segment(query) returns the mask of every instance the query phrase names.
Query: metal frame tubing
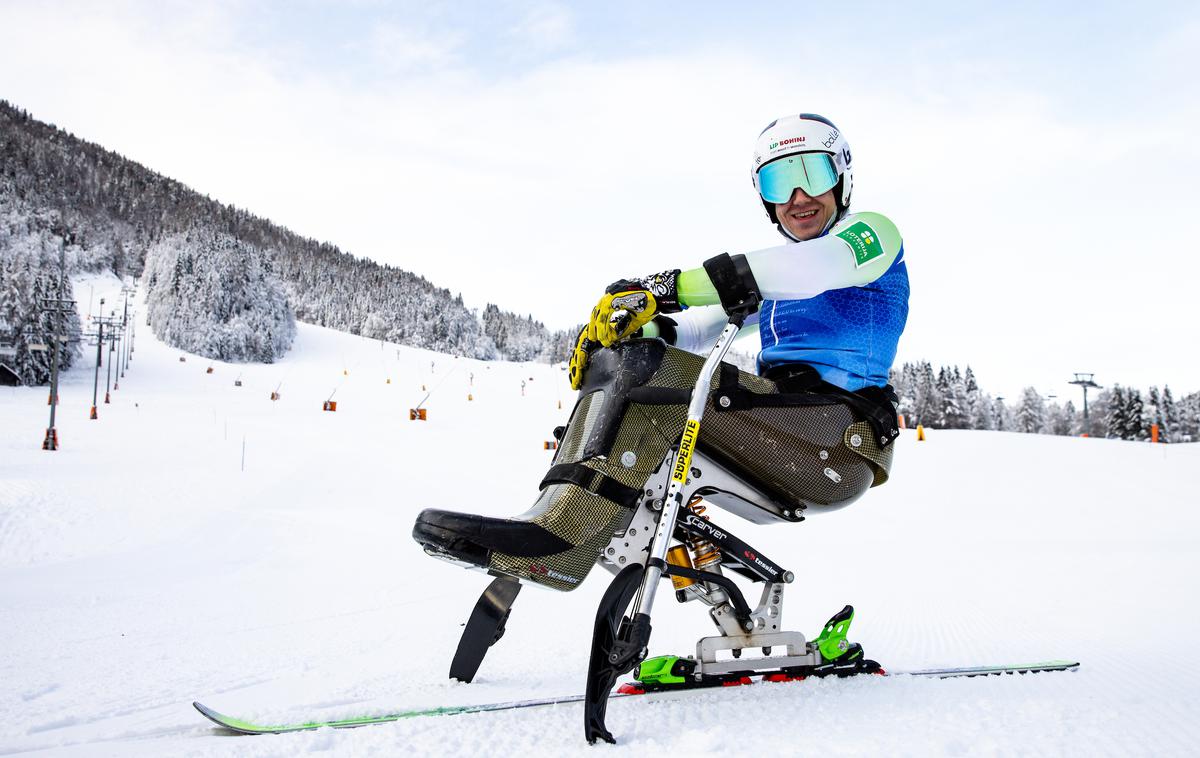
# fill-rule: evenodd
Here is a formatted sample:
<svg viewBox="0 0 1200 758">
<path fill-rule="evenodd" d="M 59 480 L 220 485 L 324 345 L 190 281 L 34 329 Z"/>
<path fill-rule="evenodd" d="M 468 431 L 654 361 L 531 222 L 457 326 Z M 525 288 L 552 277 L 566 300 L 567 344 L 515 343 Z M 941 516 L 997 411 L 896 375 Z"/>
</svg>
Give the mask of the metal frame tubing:
<svg viewBox="0 0 1200 758">
<path fill-rule="evenodd" d="M 685 430 L 671 464 L 672 475 L 646 565 L 646 569 L 638 595 L 635 614 L 651 615 L 658 582 L 663 575 L 667 550 L 674 533 L 676 521 L 683 502 L 682 491 L 690 471 L 691 459 L 710 390 L 714 373 L 730 348 L 743 323 L 743 317 L 733 316 L 722 331 L 701 370 L 690 400 Z"/>
</svg>

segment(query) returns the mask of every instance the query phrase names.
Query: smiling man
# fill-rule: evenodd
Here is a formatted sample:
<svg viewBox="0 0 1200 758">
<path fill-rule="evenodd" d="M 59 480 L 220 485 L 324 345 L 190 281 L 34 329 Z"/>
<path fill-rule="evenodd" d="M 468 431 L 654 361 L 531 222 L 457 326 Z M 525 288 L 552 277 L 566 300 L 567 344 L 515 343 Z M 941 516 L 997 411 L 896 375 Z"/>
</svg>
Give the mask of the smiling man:
<svg viewBox="0 0 1200 758">
<path fill-rule="evenodd" d="M 579 336 L 571 365 L 572 386 L 578 389 L 591 352 L 599 346 L 609 346 L 638 332 L 645 337 L 661 337 L 684 350 L 704 352 L 726 323 L 726 312 L 719 306 L 730 294 L 719 290 L 737 286 L 753 289 L 764 299 L 757 317 L 763 346 L 758 359 L 759 374 L 775 379 L 787 375 L 816 373 L 820 380 L 844 391 L 877 394 L 871 387 L 893 396 L 887 379 L 907 317 L 909 288 L 902 238 L 894 224 L 880 213 L 849 213 L 853 182 L 851 150 L 843 134 L 830 120 L 815 114 L 805 113 L 776 119 L 759 135 L 753 156 L 752 181 L 767 214 L 789 244 L 732 257 L 740 269 L 735 276 L 720 277 L 719 288 L 707 268 L 676 270 L 613 283 Z M 630 314 L 627 320 L 608 323 L 618 309 Z M 645 293 L 645 303 L 636 302 L 638 293 Z"/>
<path fill-rule="evenodd" d="M 850 148 L 840 130 L 820 115 L 801 114 L 777 119 L 758 136 L 751 178 L 767 213 L 788 243 L 740 255 L 719 255 L 690 270 L 675 269 L 610 284 L 579 336 L 570 364 L 570 382 L 581 393 L 552 468 L 533 507 L 518 518 L 504 519 L 430 509 L 419 515 L 412 535 L 430 554 L 562 590 L 575 589 L 589 573 L 600 551 L 628 515 L 630 492 L 635 500 L 683 433 L 686 399 L 699 371 L 699 354 L 708 351 L 734 311 L 744 313 L 744 303 L 761 303 L 746 325 L 758 323 L 762 342 L 757 376 L 724 365 L 719 374 L 720 406 L 713 404 L 697 443 L 750 486 L 779 504 L 786 521 L 844 507 L 888 479 L 897 429 L 895 395 L 887 378 L 907 316 L 909 290 L 901 237 L 893 222 L 878 213 L 848 213 L 853 185 Z M 815 640 L 824 661 L 844 672 L 877 669 L 845 636 L 854 610 L 849 606 L 834 616 Z"/>
</svg>

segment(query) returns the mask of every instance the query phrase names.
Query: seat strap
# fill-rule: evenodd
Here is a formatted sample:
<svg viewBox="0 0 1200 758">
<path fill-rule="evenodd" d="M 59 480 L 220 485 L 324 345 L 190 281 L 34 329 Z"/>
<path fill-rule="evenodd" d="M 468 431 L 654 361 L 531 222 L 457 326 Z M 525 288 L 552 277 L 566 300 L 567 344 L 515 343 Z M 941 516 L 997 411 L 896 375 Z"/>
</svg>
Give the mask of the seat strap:
<svg viewBox="0 0 1200 758">
<path fill-rule="evenodd" d="M 722 364 L 720 371 L 720 384 L 716 396 L 715 411 L 727 412 L 760 407 L 792 407 L 837 404 L 847 405 L 858 419 L 869 423 L 881 448 L 890 444 L 899 434 L 894 392 L 891 387 L 866 387 L 853 393 L 823 380 L 813 367 L 803 364 L 791 364 L 768 371 L 765 376 L 788 391 L 777 393 L 754 393 L 740 387 L 738 369 L 728 364 Z"/>
<path fill-rule="evenodd" d="M 615 503 L 620 506 L 631 510 L 637 507 L 642 495 L 641 489 L 628 486 L 607 475 L 579 463 L 568 463 L 552 465 L 539 486 L 540 490 L 551 484 L 572 484 Z"/>
</svg>

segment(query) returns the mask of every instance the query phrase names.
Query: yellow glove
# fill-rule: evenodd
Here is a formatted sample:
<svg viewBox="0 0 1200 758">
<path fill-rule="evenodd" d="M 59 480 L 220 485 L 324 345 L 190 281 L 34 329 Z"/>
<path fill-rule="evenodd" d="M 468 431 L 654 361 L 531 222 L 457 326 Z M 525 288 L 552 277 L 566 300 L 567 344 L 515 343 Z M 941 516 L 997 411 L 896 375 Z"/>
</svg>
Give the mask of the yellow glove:
<svg viewBox="0 0 1200 758">
<path fill-rule="evenodd" d="M 588 325 L 588 338 L 607 347 L 632 335 L 654 318 L 655 314 L 677 312 L 682 309 L 678 299 L 678 277 L 681 270 L 675 269 L 636 279 L 621 280 L 610 285 L 594 310 Z"/>
<path fill-rule="evenodd" d="M 598 346 L 587 338 L 588 329 L 586 325 L 581 331 L 577 339 L 576 344 L 569 361 L 569 378 L 571 388 L 576 391 L 582 388 L 583 379 L 590 357 L 591 352 Z"/>
<path fill-rule="evenodd" d="M 572 389 L 580 389 L 591 352 L 601 346 L 608 347 L 635 334 L 659 313 L 677 312 L 681 310 L 677 290 L 677 282 L 680 271 L 675 269 L 632 280 L 621 280 L 610 285 L 592 313 L 588 323 L 580 333 L 569 364 L 569 373 Z"/>
</svg>

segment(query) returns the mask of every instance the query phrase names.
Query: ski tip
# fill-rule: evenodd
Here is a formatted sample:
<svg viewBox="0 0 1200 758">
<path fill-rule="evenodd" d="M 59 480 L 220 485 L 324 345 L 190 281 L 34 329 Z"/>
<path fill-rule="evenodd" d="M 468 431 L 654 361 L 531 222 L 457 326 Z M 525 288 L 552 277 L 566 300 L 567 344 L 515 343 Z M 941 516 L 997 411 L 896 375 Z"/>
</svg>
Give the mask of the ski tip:
<svg viewBox="0 0 1200 758">
<path fill-rule="evenodd" d="M 219 723 L 226 719 L 224 715 L 198 701 L 193 701 L 192 705 L 196 710 L 209 719 Z"/>
<path fill-rule="evenodd" d="M 193 701 L 193 705 L 201 714 L 221 728 L 242 734 L 259 734 L 274 733 L 280 730 L 273 727 L 264 727 L 222 714 L 197 701 Z"/>
<path fill-rule="evenodd" d="M 192 705 L 198 712 L 213 722 L 223 726 L 222 721 L 225 719 L 223 715 L 208 707 L 198 701 L 193 701 Z"/>
</svg>

